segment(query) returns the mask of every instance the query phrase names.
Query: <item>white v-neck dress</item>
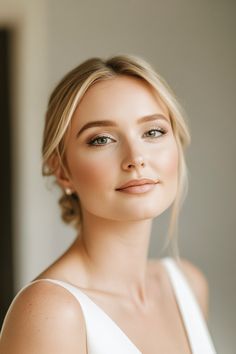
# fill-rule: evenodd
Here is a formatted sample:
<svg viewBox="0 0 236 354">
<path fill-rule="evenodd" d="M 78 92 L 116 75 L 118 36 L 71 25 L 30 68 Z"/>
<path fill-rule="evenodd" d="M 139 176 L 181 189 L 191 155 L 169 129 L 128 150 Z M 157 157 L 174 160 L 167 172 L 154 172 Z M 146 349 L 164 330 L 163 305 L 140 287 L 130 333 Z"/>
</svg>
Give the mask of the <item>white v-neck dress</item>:
<svg viewBox="0 0 236 354">
<path fill-rule="evenodd" d="M 79 302 L 82 309 L 86 325 L 87 343 L 87 354 L 142 354 L 141 352 L 121 329 L 105 312 L 103 309 L 90 299 L 91 298 L 78 288 L 64 281 L 46 278 L 36 280 L 26 285 L 21 291 L 34 282 L 43 281 L 48 281 L 60 285 L 69 291 Z M 192 354 L 217 354 L 213 344 L 210 333 L 198 303 L 184 275 L 172 257 L 166 257 L 161 259 L 169 276 L 183 321 L 191 348 Z"/>
</svg>

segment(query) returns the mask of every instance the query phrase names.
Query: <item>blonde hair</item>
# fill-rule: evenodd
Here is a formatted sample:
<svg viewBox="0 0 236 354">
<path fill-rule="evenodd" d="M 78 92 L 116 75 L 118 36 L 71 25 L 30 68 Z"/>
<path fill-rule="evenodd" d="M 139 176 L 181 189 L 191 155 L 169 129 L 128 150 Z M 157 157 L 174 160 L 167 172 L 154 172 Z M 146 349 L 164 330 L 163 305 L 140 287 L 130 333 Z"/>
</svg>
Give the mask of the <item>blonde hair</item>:
<svg viewBox="0 0 236 354">
<path fill-rule="evenodd" d="M 98 58 L 92 58 L 85 61 L 67 74 L 59 83 L 53 91 L 50 97 L 46 114 L 46 118 L 44 131 L 42 152 L 43 156 L 43 175 L 53 175 L 59 163 L 66 169 L 65 152 L 66 145 L 65 136 L 70 126 L 73 115 L 80 101 L 85 93 L 94 83 L 121 75 L 131 76 L 139 78 L 143 80 L 154 88 L 162 102 L 164 103 L 168 110 L 173 131 L 176 141 L 179 154 L 178 183 L 177 195 L 173 204 L 167 236 L 164 249 L 171 243 L 172 250 L 175 257 L 179 258 L 177 242 L 177 235 L 179 212 L 186 195 L 188 187 L 187 169 L 183 150 L 190 142 L 190 136 L 186 121 L 185 115 L 177 100 L 175 95 L 162 77 L 143 59 L 132 55 L 118 55 L 105 60 Z M 73 224 L 78 229 L 82 222 L 82 217 L 78 195 L 74 194 L 69 196 L 64 193 L 59 201 L 62 211 L 62 219 L 67 223 Z"/>
</svg>

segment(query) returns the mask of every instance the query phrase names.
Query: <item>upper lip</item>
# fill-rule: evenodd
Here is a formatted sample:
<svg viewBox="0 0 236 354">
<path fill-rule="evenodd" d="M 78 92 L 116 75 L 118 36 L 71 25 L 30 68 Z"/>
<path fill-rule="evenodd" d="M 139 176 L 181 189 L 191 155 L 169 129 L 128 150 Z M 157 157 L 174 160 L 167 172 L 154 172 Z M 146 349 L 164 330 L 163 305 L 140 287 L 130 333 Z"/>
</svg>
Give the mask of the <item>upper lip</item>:
<svg viewBox="0 0 236 354">
<path fill-rule="evenodd" d="M 140 179 L 135 179 L 131 180 L 117 188 L 117 190 L 123 189 L 131 186 L 137 186 L 147 184 L 155 184 L 159 182 L 159 180 L 158 179 L 142 178 Z"/>
</svg>

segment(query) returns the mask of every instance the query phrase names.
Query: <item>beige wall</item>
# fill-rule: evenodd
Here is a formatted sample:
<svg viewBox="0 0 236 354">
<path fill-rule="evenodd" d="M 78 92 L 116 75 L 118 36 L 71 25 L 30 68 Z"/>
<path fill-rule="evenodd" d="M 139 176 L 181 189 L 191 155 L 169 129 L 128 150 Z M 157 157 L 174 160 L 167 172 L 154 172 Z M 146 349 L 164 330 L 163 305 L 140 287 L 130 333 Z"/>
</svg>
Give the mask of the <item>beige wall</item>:
<svg viewBox="0 0 236 354">
<path fill-rule="evenodd" d="M 232 1 L 202 0 L 197 1 L 181 0 L 173 1 L 129 0 L 111 1 L 107 0 L 93 1 L 61 1 L 51 0 L 49 8 L 49 64 L 50 82 L 55 83 L 61 75 L 84 59 L 91 56 L 106 56 L 122 52 L 138 54 L 150 61 L 160 72 L 174 89 L 188 114 L 192 133 L 192 145 L 188 151 L 187 158 L 190 171 L 190 189 L 182 213 L 180 229 L 180 246 L 181 254 L 191 260 L 203 270 L 208 278 L 210 286 L 210 328 L 213 334 L 218 351 L 227 354 L 235 352 L 236 304 L 235 298 L 236 286 L 235 274 L 236 270 L 235 259 L 236 244 L 235 231 L 236 169 L 235 162 L 236 144 L 235 133 L 236 129 L 235 100 L 236 73 L 235 66 L 236 61 L 235 20 L 236 3 Z M 167 215 L 163 215 L 155 224 L 150 251 L 151 257 L 158 254 L 165 229 Z"/>
<path fill-rule="evenodd" d="M 186 0 L 167 1 L 135 0 L 99 0 L 75 1 L 69 0 L 25 1 L 15 3 L 22 4 L 17 11 L 18 34 L 16 42 L 18 65 L 15 69 L 17 74 L 15 123 L 17 128 L 15 135 L 14 163 L 15 179 L 15 249 L 16 289 L 26 283 L 60 254 L 73 238 L 73 231 L 58 223 L 59 215 L 56 205 L 56 190 L 48 191 L 40 175 L 40 148 L 46 99 L 50 90 L 65 72 L 90 56 L 106 56 L 119 53 L 130 53 L 142 56 L 152 63 L 174 89 L 188 114 L 193 143 L 186 154 L 190 173 L 190 189 L 182 213 L 180 228 L 180 253 L 200 267 L 208 278 L 210 286 L 210 327 L 218 353 L 231 354 L 235 352 L 236 305 L 235 256 L 236 245 L 235 234 L 235 185 L 236 175 L 235 158 L 236 132 L 235 101 L 236 69 L 235 18 L 236 3 L 232 1 L 207 0 L 192 1 Z M 158 256 L 167 221 L 167 212 L 155 221 L 149 256 Z M 6 7 L 9 2 L 0 1 Z M 1 10 L 0 22 L 4 17 Z"/>
</svg>

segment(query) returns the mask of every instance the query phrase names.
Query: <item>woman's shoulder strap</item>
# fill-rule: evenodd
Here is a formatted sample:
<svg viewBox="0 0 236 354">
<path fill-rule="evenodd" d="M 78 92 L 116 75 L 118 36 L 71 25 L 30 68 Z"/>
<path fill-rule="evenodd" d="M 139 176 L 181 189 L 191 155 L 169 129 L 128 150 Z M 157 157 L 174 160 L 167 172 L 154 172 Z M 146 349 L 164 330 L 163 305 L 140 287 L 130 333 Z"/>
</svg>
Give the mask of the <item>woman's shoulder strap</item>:
<svg viewBox="0 0 236 354">
<path fill-rule="evenodd" d="M 193 353 L 198 353 L 215 354 L 216 352 L 213 345 L 208 328 L 202 313 L 201 309 L 193 291 L 183 272 L 174 259 L 170 257 L 165 257 L 162 261 L 166 269 L 170 279 L 175 295 L 177 303 L 185 325 L 186 330 L 188 334 Z"/>
</svg>

